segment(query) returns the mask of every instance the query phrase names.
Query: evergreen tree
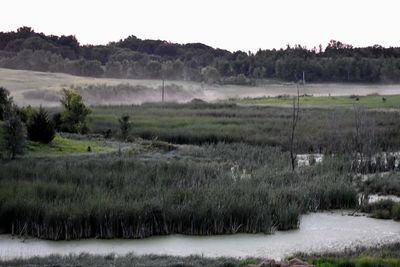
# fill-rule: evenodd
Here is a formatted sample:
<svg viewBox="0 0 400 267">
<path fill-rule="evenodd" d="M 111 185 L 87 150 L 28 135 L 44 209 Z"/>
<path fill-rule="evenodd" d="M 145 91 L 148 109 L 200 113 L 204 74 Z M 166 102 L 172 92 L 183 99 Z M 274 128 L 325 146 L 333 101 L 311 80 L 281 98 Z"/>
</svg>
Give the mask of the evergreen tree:
<svg viewBox="0 0 400 267">
<path fill-rule="evenodd" d="M 29 140 L 46 144 L 50 143 L 54 138 L 55 134 L 55 131 L 54 126 L 50 120 L 49 119 L 47 112 L 41 107 L 40 107 L 38 112 L 35 113 L 32 118 L 29 122 L 27 127 Z"/>
<path fill-rule="evenodd" d="M 129 115 L 123 115 L 119 120 L 120 131 L 121 133 L 121 138 L 124 140 L 126 140 L 128 136 L 129 132 L 131 126 L 129 121 L 130 119 Z"/>
</svg>

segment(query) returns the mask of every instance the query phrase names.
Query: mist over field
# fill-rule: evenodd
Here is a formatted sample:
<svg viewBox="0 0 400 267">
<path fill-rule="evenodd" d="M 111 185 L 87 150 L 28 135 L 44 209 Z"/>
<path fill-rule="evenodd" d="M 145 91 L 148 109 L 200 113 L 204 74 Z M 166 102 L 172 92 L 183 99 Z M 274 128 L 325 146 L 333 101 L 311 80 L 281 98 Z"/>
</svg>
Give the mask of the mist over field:
<svg viewBox="0 0 400 267">
<path fill-rule="evenodd" d="M 93 78 L 76 76 L 66 74 L 4 69 L 0 67 L 0 79 L 3 86 L 9 88 L 15 102 L 23 106 L 29 105 L 36 106 L 42 105 L 49 107 L 60 106 L 61 88 L 72 88 L 78 91 L 89 105 L 123 105 L 140 104 L 146 102 L 161 102 L 162 80 Z M 259 81 L 255 86 L 233 85 L 222 85 L 176 80 L 165 80 L 165 102 L 188 102 L 194 99 L 200 99 L 206 101 L 226 100 L 230 98 L 259 97 L 272 97 L 297 94 L 295 83 L 270 80 Z M 318 96 L 343 96 L 358 95 L 363 96 L 372 94 L 389 95 L 395 95 L 400 93 L 400 84 L 361 84 L 321 83 L 311 83 L 301 88 L 300 94 Z"/>
</svg>

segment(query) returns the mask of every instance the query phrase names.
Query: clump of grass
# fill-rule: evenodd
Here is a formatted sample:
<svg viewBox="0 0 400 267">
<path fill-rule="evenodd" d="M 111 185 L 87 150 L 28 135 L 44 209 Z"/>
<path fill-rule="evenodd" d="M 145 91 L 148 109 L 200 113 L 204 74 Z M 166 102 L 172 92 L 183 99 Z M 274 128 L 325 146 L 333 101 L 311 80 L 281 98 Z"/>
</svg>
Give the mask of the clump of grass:
<svg viewBox="0 0 400 267">
<path fill-rule="evenodd" d="M 391 200 L 382 200 L 375 203 L 369 204 L 364 207 L 363 206 L 363 211 L 370 213 L 372 217 L 380 219 L 389 219 L 400 220 L 400 203 L 397 203 Z"/>
<path fill-rule="evenodd" d="M 386 175 L 377 175 L 368 179 L 368 180 L 363 183 L 360 184 L 361 191 L 365 192 L 367 194 L 372 194 L 393 195 L 400 196 L 400 174 L 397 172 L 393 172 Z"/>
</svg>

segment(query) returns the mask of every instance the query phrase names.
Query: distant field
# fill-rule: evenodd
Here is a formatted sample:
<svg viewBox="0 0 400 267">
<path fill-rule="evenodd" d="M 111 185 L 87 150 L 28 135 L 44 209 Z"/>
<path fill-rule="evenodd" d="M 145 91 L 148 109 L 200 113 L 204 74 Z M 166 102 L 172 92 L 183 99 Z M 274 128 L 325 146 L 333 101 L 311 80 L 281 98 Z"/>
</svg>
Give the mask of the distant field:
<svg viewBox="0 0 400 267">
<path fill-rule="evenodd" d="M 146 80 L 116 79 L 81 77 L 66 74 L 38 72 L 21 70 L 15 70 L 0 68 L 0 86 L 6 87 L 10 91 L 14 98 L 16 103 L 20 105 L 45 106 L 58 106 L 59 91 L 63 88 L 73 86 L 77 87 L 100 86 L 116 86 L 121 84 L 136 87 L 140 86 L 145 88 L 148 92 L 141 90 L 134 90 L 127 95 L 125 91 L 120 93 L 118 88 L 111 93 L 113 94 L 100 95 L 93 91 L 89 91 L 84 97 L 86 102 L 92 105 L 120 105 L 139 104 L 143 102 L 157 102 L 161 101 L 161 80 Z M 166 101 L 186 102 L 194 98 L 199 98 L 208 101 L 212 101 L 233 98 L 241 99 L 247 97 L 255 98 L 266 97 L 275 97 L 281 95 L 296 95 L 296 86 L 292 83 L 286 83 L 275 81 L 260 81 L 257 86 L 217 85 L 210 85 L 202 83 L 183 81 L 166 81 L 164 85 L 182 88 L 180 91 L 166 91 Z M 389 85 L 369 84 L 345 84 L 327 83 L 321 84 L 315 83 L 300 87 L 300 94 L 319 96 L 343 96 L 358 95 L 363 96 L 371 94 L 388 95 L 400 95 L 400 84 Z"/>
<path fill-rule="evenodd" d="M 358 96 L 354 95 L 350 96 L 301 96 L 299 100 L 300 106 L 307 107 L 351 107 L 354 105 L 358 105 L 369 108 L 400 108 L 400 95 L 382 95 L 372 94 L 374 95 Z M 252 105 L 259 105 L 282 106 L 289 106 L 293 105 L 293 96 L 287 96 L 270 97 L 250 98 L 246 98 L 235 100 L 236 99 L 230 100 L 236 103 Z"/>
</svg>

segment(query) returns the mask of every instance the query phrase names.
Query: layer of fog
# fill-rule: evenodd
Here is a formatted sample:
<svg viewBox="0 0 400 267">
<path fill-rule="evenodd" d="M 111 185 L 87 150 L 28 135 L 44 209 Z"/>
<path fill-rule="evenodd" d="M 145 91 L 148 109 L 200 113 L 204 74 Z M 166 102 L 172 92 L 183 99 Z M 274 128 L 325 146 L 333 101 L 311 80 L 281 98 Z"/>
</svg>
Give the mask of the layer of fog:
<svg viewBox="0 0 400 267">
<path fill-rule="evenodd" d="M 29 71 L 4 69 L 0 68 L 0 85 L 8 89 L 18 105 L 47 106 L 58 106 L 62 88 L 76 88 L 90 105 L 116 105 L 139 104 L 145 102 L 158 102 L 162 100 L 161 92 L 162 80 L 142 80 L 97 78 L 81 77 L 58 73 L 48 73 Z M 213 101 L 221 99 L 252 97 L 287 95 L 293 95 L 297 93 L 296 86 L 292 83 L 286 83 L 274 81 L 261 81 L 255 86 L 225 85 L 212 84 L 184 81 L 165 81 L 165 101 L 174 102 L 186 102 L 196 98 L 208 101 Z M 400 94 L 400 85 L 396 84 L 389 85 L 367 84 L 348 84 L 326 83 L 324 84 L 308 84 L 300 87 L 300 94 L 305 94 L 317 96 L 360 95 L 377 94 L 386 95 Z"/>
</svg>

